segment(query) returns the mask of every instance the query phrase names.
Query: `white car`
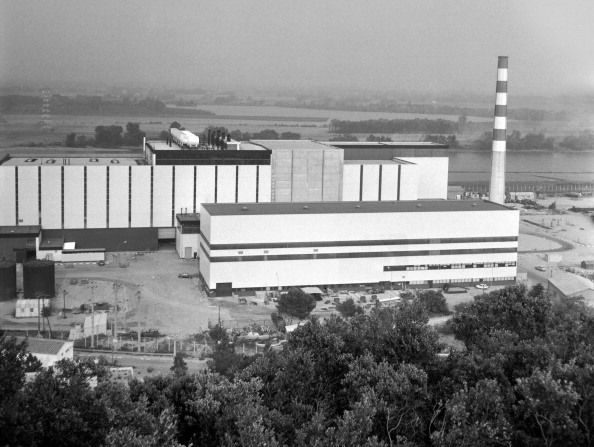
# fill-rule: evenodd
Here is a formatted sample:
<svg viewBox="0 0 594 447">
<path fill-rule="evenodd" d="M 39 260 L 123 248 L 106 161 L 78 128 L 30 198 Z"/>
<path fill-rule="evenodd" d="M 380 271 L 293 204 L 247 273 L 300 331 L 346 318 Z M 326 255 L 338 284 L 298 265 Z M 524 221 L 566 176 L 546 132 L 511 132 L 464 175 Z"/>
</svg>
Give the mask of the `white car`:
<svg viewBox="0 0 594 447">
<path fill-rule="evenodd" d="M 477 284 L 474 286 L 478 289 L 484 289 L 482 290 L 489 288 L 489 285 L 484 283 L 479 283 L 481 284 Z"/>
</svg>

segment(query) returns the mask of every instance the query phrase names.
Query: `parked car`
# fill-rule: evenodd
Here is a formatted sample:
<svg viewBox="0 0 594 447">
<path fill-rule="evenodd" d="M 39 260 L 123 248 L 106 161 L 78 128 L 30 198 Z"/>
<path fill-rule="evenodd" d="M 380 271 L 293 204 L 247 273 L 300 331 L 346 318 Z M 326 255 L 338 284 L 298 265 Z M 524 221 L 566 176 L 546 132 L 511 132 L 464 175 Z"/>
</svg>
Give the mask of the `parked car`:
<svg viewBox="0 0 594 447">
<path fill-rule="evenodd" d="M 546 268 L 543 266 L 539 266 L 541 265 L 537 266 L 536 265 L 535 269 L 542 272 L 546 271 Z"/>
<path fill-rule="evenodd" d="M 484 289 L 482 290 L 489 288 L 489 285 L 484 283 L 479 283 L 481 284 L 477 284 L 474 286 L 478 289 Z"/>
<path fill-rule="evenodd" d="M 78 280 L 74 278 L 73 278 L 71 279 L 70 280 L 70 285 L 74 285 L 78 284 Z"/>
<path fill-rule="evenodd" d="M 180 273 L 179 275 L 178 273 L 178 278 L 191 278 L 191 275 L 187 273 Z"/>
<path fill-rule="evenodd" d="M 105 261 L 98 261 L 97 264 L 99 266 L 105 266 Z"/>
</svg>

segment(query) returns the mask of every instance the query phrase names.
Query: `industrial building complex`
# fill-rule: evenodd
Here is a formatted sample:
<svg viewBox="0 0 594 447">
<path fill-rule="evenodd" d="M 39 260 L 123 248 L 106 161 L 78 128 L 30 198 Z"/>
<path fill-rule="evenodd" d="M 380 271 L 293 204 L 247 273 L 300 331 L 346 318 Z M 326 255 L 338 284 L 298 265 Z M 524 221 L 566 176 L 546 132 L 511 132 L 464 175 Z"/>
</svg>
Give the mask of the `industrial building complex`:
<svg viewBox="0 0 594 447">
<path fill-rule="evenodd" d="M 199 258 L 200 273 L 205 287 L 221 294 L 236 290 L 294 286 L 387 283 L 431 286 L 450 282 L 513 281 L 516 276 L 518 212 L 499 203 L 479 201 L 447 201 L 448 164 L 447 146 L 433 143 L 375 143 L 323 142 L 307 140 L 260 140 L 228 143 L 225 150 L 202 145 L 188 132 L 174 132 L 168 141 L 144 141 L 142 156 L 107 158 L 79 158 L 5 157 L 0 163 L 0 257 L 21 263 L 33 258 L 65 262 L 81 260 L 101 261 L 108 251 L 156 251 L 160 240 L 174 240 L 181 258 Z M 505 109 L 497 102 L 494 135 L 499 138 L 505 123 Z M 492 150 L 505 154 L 505 137 Z M 499 159 L 493 169 L 505 169 Z M 503 183 L 503 172 L 493 178 Z M 498 80 L 498 99 L 502 88 Z"/>
</svg>

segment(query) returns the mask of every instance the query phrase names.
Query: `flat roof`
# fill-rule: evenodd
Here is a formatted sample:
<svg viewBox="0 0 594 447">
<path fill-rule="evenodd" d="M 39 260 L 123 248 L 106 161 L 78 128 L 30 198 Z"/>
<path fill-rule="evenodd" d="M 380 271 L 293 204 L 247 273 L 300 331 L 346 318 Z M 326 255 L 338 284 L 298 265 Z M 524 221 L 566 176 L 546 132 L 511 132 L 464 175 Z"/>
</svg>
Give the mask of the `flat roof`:
<svg viewBox="0 0 594 447">
<path fill-rule="evenodd" d="M 250 142 L 240 142 L 239 145 L 238 150 L 256 150 L 265 151 L 268 150 L 264 147 L 260 145 Z"/>
<path fill-rule="evenodd" d="M 144 160 L 138 156 L 132 157 L 94 157 L 90 156 L 78 157 L 48 157 L 31 156 L 27 157 L 11 157 L 2 163 L 3 166 L 67 166 L 71 165 L 78 166 L 89 166 L 102 165 L 115 166 L 119 165 L 130 166 L 145 164 Z"/>
<path fill-rule="evenodd" d="M 39 235 L 41 228 L 40 226 L 0 226 L 0 237 L 7 237 L 30 236 L 35 236 Z"/>
<path fill-rule="evenodd" d="M 176 214 L 176 217 L 179 222 L 183 224 L 184 223 L 192 223 L 199 222 L 200 220 L 200 214 L 198 213 L 178 213 L 180 214 Z"/>
<path fill-rule="evenodd" d="M 414 165 L 415 163 L 408 161 L 403 160 L 396 158 L 392 160 L 344 160 L 344 164 L 368 164 L 372 165 L 387 164 Z"/>
<path fill-rule="evenodd" d="M 472 211 L 512 211 L 510 207 L 484 200 L 416 200 L 410 201 L 360 202 L 353 201 L 349 202 L 303 202 L 281 203 L 240 203 L 218 204 L 203 204 L 206 211 L 212 216 L 247 215 L 312 214 L 328 214 L 351 213 L 361 214 L 370 213 L 389 213 L 398 212 L 402 213 L 423 212 L 449 212 Z"/>
<path fill-rule="evenodd" d="M 64 237 L 46 237 L 44 236 L 40 242 L 39 246 L 39 250 L 62 250 L 64 247 Z"/>
<path fill-rule="evenodd" d="M 337 148 L 328 144 L 315 141 L 311 140 L 251 140 L 250 142 L 261 146 L 270 150 L 281 149 L 296 150 L 313 149 L 324 150 L 333 149 L 337 149 Z"/>
<path fill-rule="evenodd" d="M 320 143 L 341 148 L 366 148 L 389 149 L 416 148 L 415 149 L 447 149 L 450 147 L 446 144 L 442 144 L 430 142 L 421 142 L 417 141 L 407 142 L 355 142 L 347 141 L 343 142 L 329 141 Z"/>
</svg>

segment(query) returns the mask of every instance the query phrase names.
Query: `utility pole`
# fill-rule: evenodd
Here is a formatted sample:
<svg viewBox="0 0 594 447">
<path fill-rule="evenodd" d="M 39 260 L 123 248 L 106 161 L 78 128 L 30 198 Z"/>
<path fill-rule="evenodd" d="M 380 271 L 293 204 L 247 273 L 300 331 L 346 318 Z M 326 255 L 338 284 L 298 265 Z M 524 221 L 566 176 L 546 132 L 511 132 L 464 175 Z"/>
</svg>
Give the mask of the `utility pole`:
<svg viewBox="0 0 594 447">
<path fill-rule="evenodd" d="M 91 348 L 94 348 L 95 346 L 95 334 L 94 315 L 94 302 L 91 302 L 91 310 L 92 314 L 91 319 Z"/>
<path fill-rule="evenodd" d="M 138 353 L 142 352 L 141 351 L 141 337 L 140 316 L 140 305 L 141 293 L 140 289 L 138 289 L 136 294 L 137 294 L 138 305 L 137 314 L 137 321 L 138 341 Z"/>
<path fill-rule="evenodd" d="M 40 300 L 40 295 L 38 292 L 37 296 L 38 306 L 38 336 L 41 336 L 41 332 L 40 315 L 40 305 L 39 298 Z"/>
<path fill-rule="evenodd" d="M 114 284 L 114 314 L 114 325 L 113 334 L 117 339 L 117 318 L 118 294 L 118 290 L 121 286 L 121 285 L 117 280 Z"/>
<path fill-rule="evenodd" d="M 65 289 L 62 290 L 63 296 L 63 317 L 65 320 L 66 316 L 65 299 L 66 291 Z"/>
<path fill-rule="evenodd" d="M 91 319 L 91 348 L 95 348 L 95 339 L 94 308 L 94 290 L 96 286 L 95 282 L 92 282 L 91 285 L 91 310 L 92 314 Z"/>
</svg>

